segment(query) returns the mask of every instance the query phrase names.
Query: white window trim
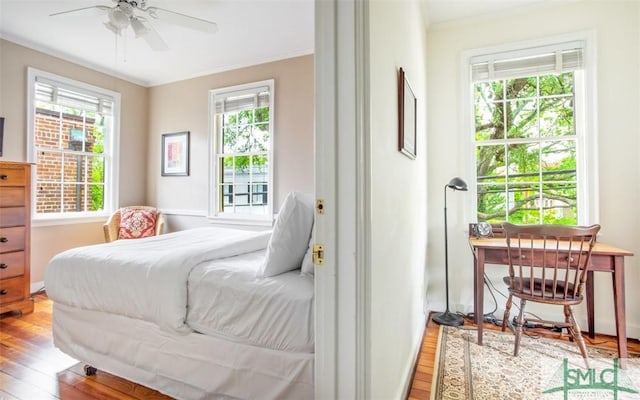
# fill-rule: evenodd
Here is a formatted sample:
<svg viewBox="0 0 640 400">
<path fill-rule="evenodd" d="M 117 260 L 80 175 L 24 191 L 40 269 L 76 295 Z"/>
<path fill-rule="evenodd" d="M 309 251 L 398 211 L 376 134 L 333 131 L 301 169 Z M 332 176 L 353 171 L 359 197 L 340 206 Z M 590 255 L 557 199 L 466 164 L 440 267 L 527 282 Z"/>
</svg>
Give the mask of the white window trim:
<svg viewBox="0 0 640 400">
<path fill-rule="evenodd" d="M 274 180 L 274 126 L 275 102 L 274 79 L 255 82 L 215 89 L 209 91 L 209 180 L 209 200 L 208 219 L 214 223 L 237 225 L 270 226 L 273 224 L 273 201 L 275 189 Z M 218 194 L 219 186 L 217 180 L 219 169 L 217 161 L 218 148 L 221 142 L 218 138 L 218 127 L 216 123 L 216 96 L 232 92 L 237 92 L 265 86 L 269 87 L 269 149 L 268 153 L 269 163 L 269 187 L 267 212 L 264 216 L 241 214 L 219 214 Z"/>
<path fill-rule="evenodd" d="M 92 212 L 36 214 L 36 201 L 32 201 L 32 226 L 44 226 L 86 223 L 102 221 L 116 210 L 119 206 L 118 202 L 119 194 L 119 146 L 121 99 L 120 93 L 74 80 L 28 66 L 27 73 L 27 160 L 34 164 L 34 176 L 37 176 L 37 159 L 34 146 L 35 90 L 36 77 L 40 77 L 71 87 L 107 95 L 113 99 L 113 130 L 111 139 L 106 141 L 105 172 L 105 185 L 109 185 L 108 195 L 104 197 L 104 207 L 103 211 Z M 32 196 L 34 200 L 37 193 L 36 179 L 32 179 Z"/>
<path fill-rule="evenodd" d="M 460 67 L 461 97 L 461 127 L 460 131 L 463 136 L 461 143 L 466 143 L 466 162 L 465 169 L 469 190 L 475 195 L 467 196 L 464 212 L 466 220 L 476 222 L 477 216 L 477 199 L 475 155 L 475 145 L 473 140 L 474 128 L 472 101 L 473 97 L 471 71 L 471 62 L 472 58 L 487 54 L 508 52 L 552 45 L 558 43 L 580 41 L 584 43 L 584 93 L 576 92 L 576 97 L 580 96 L 584 105 L 583 114 L 577 109 L 576 120 L 581 122 L 576 124 L 576 131 L 578 151 L 579 156 L 577 162 L 577 178 L 579 183 L 578 198 L 578 224 L 588 225 L 599 222 L 598 150 L 597 90 L 596 35 L 594 31 L 584 31 L 540 39 L 506 44 L 490 47 L 469 50 L 462 53 Z"/>
</svg>

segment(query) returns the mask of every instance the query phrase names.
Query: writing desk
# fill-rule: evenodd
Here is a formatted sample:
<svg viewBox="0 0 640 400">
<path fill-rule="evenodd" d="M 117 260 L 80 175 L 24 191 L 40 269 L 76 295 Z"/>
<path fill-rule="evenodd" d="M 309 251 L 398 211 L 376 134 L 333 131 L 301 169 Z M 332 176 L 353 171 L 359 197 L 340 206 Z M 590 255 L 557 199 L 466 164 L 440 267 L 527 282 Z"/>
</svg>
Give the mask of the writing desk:
<svg viewBox="0 0 640 400">
<path fill-rule="evenodd" d="M 624 270 L 624 256 L 633 256 L 632 252 L 602 243 L 596 242 L 591 255 L 591 265 L 587 273 L 586 296 L 589 334 L 590 338 L 595 338 L 594 309 L 594 289 L 593 272 L 608 272 L 612 274 L 614 306 L 615 310 L 616 329 L 618 344 L 618 354 L 620 359 L 626 359 L 628 355 L 627 348 L 625 305 Z M 470 237 L 470 244 L 475 255 L 474 262 L 474 315 L 478 334 L 477 343 L 482 346 L 483 336 L 484 269 L 486 264 L 508 265 L 508 255 L 505 237 L 480 238 Z"/>
</svg>

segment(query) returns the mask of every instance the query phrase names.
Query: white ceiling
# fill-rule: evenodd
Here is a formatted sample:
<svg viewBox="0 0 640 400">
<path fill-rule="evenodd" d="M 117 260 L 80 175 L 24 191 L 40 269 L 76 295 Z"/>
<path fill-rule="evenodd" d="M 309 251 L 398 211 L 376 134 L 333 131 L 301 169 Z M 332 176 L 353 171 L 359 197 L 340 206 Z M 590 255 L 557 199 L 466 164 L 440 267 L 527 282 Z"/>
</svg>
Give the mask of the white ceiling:
<svg viewBox="0 0 640 400">
<path fill-rule="evenodd" d="M 51 13 L 96 5 L 115 6 L 115 0 L 0 0 L 0 37 L 55 56 L 147 86 L 152 86 L 250 65 L 312 53 L 314 44 L 314 0 L 147 0 L 147 6 L 154 6 L 216 22 L 219 30 L 214 34 L 203 33 L 158 20 L 152 23 L 155 29 L 168 45 L 169 51 L 152 51 L 143 39 L 136 39 L 129 28 L 125 36 L 117 37 L 103 26 L 108 17 L 89 11 L 85 11 L 52 17 Z M 419 0 L 425 2 L 429 23 L 435 24 L 498 12 L 537 3 L 550 3 L 563 0 Z"/>
</svg>

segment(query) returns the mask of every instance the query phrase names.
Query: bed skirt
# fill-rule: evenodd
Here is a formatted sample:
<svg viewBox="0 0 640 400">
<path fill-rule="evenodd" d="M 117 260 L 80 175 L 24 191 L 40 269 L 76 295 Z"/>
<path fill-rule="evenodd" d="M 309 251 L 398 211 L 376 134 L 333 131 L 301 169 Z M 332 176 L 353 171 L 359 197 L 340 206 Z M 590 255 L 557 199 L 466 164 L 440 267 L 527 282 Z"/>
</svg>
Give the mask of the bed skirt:
<svg viewBox="0 0 640 400">
<path fill-rule="evenodd" d="M 53 315 L 53 332 L 54 344 L 68 355 L 101 370 L 154 389 L 178 399 L 313 399 L 314 354 L 280 351 L 258 347 L 193 332 L 185 334 L 168 332 L 149 322 L 118 315 L 95 311 L 79 309 L 54 302 Z"/>
</svg>

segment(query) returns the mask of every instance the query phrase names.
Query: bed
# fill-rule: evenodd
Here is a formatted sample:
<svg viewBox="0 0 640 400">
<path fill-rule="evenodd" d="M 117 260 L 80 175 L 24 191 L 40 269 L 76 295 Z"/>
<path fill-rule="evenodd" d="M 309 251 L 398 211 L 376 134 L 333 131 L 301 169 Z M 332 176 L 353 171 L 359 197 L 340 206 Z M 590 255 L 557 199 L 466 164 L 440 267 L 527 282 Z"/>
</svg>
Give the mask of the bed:
<svg viewBox="0 0 640 400">
<path fill-rule="evenodd" d="M 314 303 L 313 276 L 309 269 L 309 239 L 313 222 L 313 197 L 293 193 L 286 198 L 272 231 L 254 232 L 235 229 L 206 227 L 135 240 L 123 240 L 68 250 L 54 257 L 49 263 L 45 278 L 46 291 L 53 302 L 53 343 L 65 353 L 91 366 L 155 389 L 178 399 L 312 399 L 314 367 Z"/>
</svg>

